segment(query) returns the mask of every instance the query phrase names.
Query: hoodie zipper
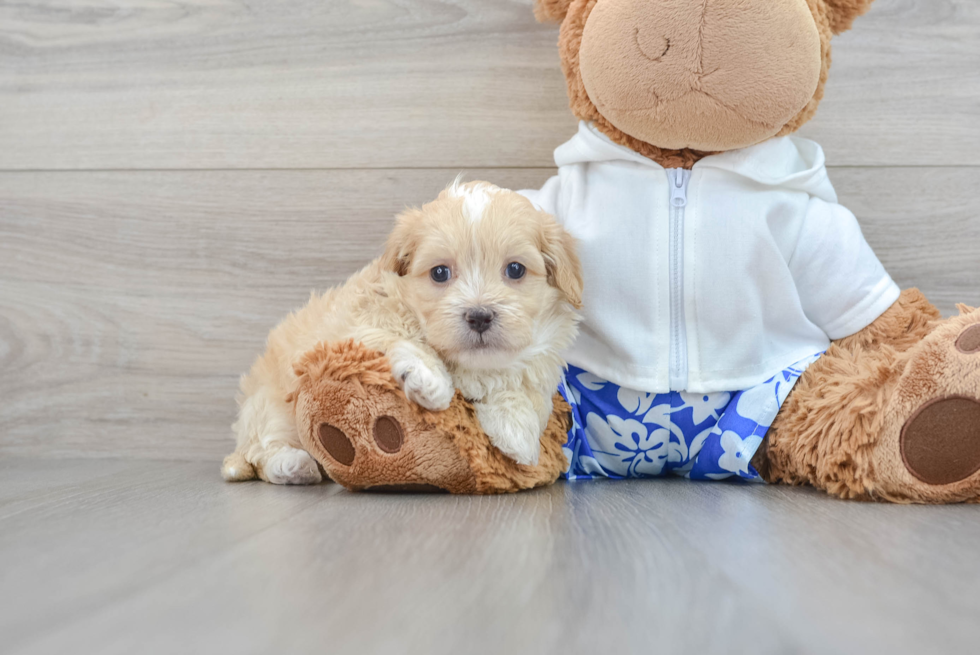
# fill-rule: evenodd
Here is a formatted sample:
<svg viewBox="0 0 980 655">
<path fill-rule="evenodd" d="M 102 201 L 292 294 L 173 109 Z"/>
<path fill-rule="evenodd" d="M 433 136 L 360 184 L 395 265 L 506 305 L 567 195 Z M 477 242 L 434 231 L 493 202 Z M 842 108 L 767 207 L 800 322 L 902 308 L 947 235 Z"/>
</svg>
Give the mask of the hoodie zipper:
<svg viewBox="0 0 980 655">
<path fill-rule="evenodd" d="M 669 377 L 670 388 L 673 392 L 686 390 L 688 383 L 688 365 L 686 323 L 684 304 L 684 267 L 683 254 L 685 213 L 688 200 L 688 189 L 691 177 L 691 170 L 675 169 L 666 170 L 670 186 L 670 270 L 669 274 L 670 288 L 670 332 Z"/>
</svg>

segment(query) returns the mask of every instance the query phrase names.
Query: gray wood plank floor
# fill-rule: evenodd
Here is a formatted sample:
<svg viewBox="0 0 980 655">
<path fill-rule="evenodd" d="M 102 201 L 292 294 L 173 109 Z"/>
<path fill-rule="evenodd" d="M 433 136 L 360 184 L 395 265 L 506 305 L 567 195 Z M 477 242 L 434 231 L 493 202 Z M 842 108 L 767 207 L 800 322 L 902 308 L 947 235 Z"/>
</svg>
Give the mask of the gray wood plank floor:
<svg viewBox="0 0 980 655">
<path fill-rule="evenodd" d="M 539 491 L 498 498 L 353 494 L 331 484 L 305 488 L 280 488 L 260 483 L 223 484 L 208 463 L 22 460 L 0 461 L 0 652 L 11 653 L 420 653 L 752 652 L 757 653 L 917 653 L 972 652 L 980 636 L 978 595 L 980 526 L 975 507 L 901 507 L 839 502 L 808 489 L 674 481 L 563 483 Z"/>
</svg>

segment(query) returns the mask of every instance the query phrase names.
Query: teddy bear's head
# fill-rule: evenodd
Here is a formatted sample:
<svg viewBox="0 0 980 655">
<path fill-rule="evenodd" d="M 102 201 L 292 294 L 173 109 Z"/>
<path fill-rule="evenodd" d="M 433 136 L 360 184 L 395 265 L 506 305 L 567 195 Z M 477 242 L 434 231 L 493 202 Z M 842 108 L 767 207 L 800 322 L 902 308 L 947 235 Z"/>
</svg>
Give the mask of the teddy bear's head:
<svg viewBox="0 0 980 655">
<path fill-rule="evenodd" d="M 771 137 L 793 133 L 813 116 L 821 99 L 830 64 L 830 37 L 848 29 L 855 18 L 867 11 L 874 0 L 537 0 L 535 12 L 539 20 L 561 21 L 560 50 L 572 110 L 578 118 L 591 121 L 611 139 L 656 160 L 678 160 L 688 165 L 705 154 L 755 145 Z"/>
</svg>

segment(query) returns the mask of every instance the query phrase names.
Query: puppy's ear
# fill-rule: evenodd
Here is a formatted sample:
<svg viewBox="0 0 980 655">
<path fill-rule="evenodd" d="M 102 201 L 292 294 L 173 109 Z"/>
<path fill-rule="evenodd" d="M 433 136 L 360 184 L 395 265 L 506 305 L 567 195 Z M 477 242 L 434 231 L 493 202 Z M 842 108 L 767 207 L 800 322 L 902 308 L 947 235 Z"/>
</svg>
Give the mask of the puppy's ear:
<svg viewBox="0 0 980 655">
<path fill-rule="evenodd" d="M 384 253 L 381 257 L 381 265 L 384 270 L 390 271 L 402 276 L 406 275 L 411 265 L 413 256 L 418 244 L 417 226 L 421 217 L 421 210 L 415 209 L 409 209 L 400 214 L 396 219 L 396 224 L 387 241 Z"/>
<path fill-rule="evenodd" d="M 871 5 L 874 0 L 824 0 L 827 10 L 827 15 L 829 19 L 831 28 L 834 34 L 839 34 L 848 30 L 851 28 L 854 20 L 864 14 L 870 9 Z"/>
<path fill-rule="evenodd" d="M 535 16 L 538 21 L 543 23 L 548 22 L 561 22 L 564 18 L 573 0 L 536 0 L 534 10 Z"/>
<path fill-rule="evenodd" d="M 546 220 L 543 221 L 541 251 L 545 262 L 548 280 L 549 284 L 561 291 L 569 303 L 578 310 L 582 307 L 583 282 L 580 261 L 578 257 L 574 238 L 559 224 L 550 216 L 546 215 Z"/>
</svg>

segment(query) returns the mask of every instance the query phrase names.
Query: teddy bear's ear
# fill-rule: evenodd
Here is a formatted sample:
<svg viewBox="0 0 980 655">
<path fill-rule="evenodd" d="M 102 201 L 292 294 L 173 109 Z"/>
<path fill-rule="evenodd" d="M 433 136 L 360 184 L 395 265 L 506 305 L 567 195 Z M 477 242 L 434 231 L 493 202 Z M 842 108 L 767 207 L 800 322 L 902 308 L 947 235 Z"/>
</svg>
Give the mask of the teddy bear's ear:
<svg viewBox="0 0 980 655">
<path fill-rule="evenodd" d="M 540 22 L 560 22 L 564 19 L 572 0 L 536 0 L 534 10 L 536 19 Z"/>
<path fill-rule="evenodd" d="M 830 25 L 834 34 L 839 34 L 850 29 L 855 19 L 866 13 L 870 9 L 871 5 L 874 0 L 824 0 L 828 10 L 828 16 L 830 20 Z"/>
</svg>

